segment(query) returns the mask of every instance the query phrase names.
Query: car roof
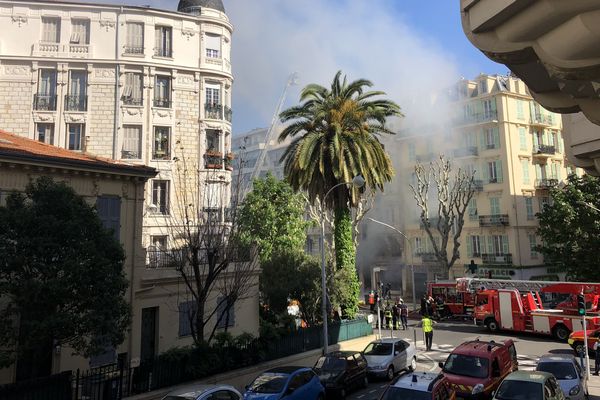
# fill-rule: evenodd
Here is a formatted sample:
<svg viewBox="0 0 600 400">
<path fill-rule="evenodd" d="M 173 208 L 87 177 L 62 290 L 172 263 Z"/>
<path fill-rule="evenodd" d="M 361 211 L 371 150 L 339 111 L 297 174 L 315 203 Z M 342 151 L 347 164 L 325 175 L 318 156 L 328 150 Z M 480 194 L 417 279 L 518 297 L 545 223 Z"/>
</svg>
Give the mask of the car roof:
<svg viewBox="0 0 600 400">
<path fill-rule="evenodd" d="M 489 352 L 493 353 L 497 351 L 506 347 L 505 344 L 492 341 L 483 341 L 476 340 L 472 341 L 465 342 L 458 346 L 452 353 L 457 354 L 465 355 L 480 356 Z"/>
<path fill-rule="evenodd" d="M 178 396 L 196 398 L 205 393 L 214 389 L 225 389 L 232 390 L 236 392 L 238 391 L 235 388 L 229 385 L 216 385 L 201 384 L 197 385 L 193 385 L 185 386 L 181 388 L 175 390 L 168 393 L 169 396 Z"/>
<path fill-rule="evenodd" d="M 354 354 L 361 353 L 358 351 L 334 351 L 326 354 L 326 357 L 343 357 L 343 358 L 354 355 Z"/>
<path fill-rule="evenodd" d="M 541 356 L 537 363 L 546 362 L 576 362 L 574 356 L 570 354 L 546 354 L 542 356 Z"/>
<path fill-rule="evenodd" d="M 400 376 L 391 386 L 399 388 L 404 388 L 418 391 L 429 392 L 433 391 L 433 387 L 438 380 L 444 378 L 441 374 L 429 372 L 421 372 L 417 373 L 415 372 Z"/>
<path fill-rule="evenodd" d="M 383 338 L 381 339 L 375 340 L 370 343 L 395 343 L 399 341 L 405 341 L 399 338 Z"/>
<path fill-rule="evenodd" d="M 504 380 L 526 381 L 542 383 L 542 385 L 545 381 L 553 376 L 551 373 L 538 371 L 515 371 L 508 375 Z"/>
<path fill-rule="evenodd" d="M 297 366 L 279 366 L 281 367 L 276 367 L 263 372 L 266 373 L 272 373 L 291 374 L 300 370 L 311 370 L 310 368 Z"/>
</svg>

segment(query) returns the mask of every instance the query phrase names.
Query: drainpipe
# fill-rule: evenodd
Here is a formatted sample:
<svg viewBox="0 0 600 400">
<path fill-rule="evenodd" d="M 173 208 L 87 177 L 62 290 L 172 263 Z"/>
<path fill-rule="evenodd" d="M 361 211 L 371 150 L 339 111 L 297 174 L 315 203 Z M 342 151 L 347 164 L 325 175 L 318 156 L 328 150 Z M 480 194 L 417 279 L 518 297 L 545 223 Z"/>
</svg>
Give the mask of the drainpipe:
<svg viewBox="0 0 600 400">
<path fill-rule="evenodd" d="M 119 37 L 120 29 L 120 18 L 123 11 L 123 7 L 121 6 L 117 15 L 116 21 L 115 36 L 115 59 L 116 63 L 115 72 L 115 99 L 114 116 L 113 139 L 112 158 L 116 160 L 117 158 L 117 141 L 118 137 L 117 133 L 119 128 L 119 109 L 120 101 L 119 90 L 120 70 L 120 66 L 119 62 L 120 58 Z"/>
<path fill-rule="evenodd" d="M 133 212 L 134 218 L 133 230 L 132 235 L 131 252 L 129 284 L 129 302 L 132 312 L 132 316 L 135 315 L 134 308 L 133 310 L 134 298 L 135 270 L 137 253 L 136 252 L 138 240 L 141 242 L 141 236 L 138 236 L 138 225 L 142 223 L 138 219 L 138 204 L 140 201 L 140 185 L 142 190 L 141 202 L 144 204 L 143 189 L 146 182 L 145 180 L 140 184 L 136 178 L 132 178 L 134 187 L 134 208 Z M 128 364 L 132 358 L 133 344 L 133 331 L 132 326 L 130 326 L 129 333 L 129 337 L 127 349 L 128 355 Z M 133 326 L 133 320 L 131 324 Z"/>
<path fill-rule="evenodd" d="M 505 103 L 507 120 L 508 130 L 507 141 L 508 149 L 507 158 L 510 162 L 510 165 L 512 174 L 511 178 L 513 189 L 513 208 L 515 211 L 515 221 L 516 239 L 516 243 L 518 254 L 518 259 L 522 268 L 522 258 L 520 242 L 520 234 L 518 218 L 517 195 L 514 175 L 515 173 L 513 158 L 512 144 L 510 128 L 511 124 L 510 119 L 509 96 L 505 96 L 506 101 Z M 523 270 L 524 269 L 520 268 L 520 279 L 523 279 Z"/>
</svg>

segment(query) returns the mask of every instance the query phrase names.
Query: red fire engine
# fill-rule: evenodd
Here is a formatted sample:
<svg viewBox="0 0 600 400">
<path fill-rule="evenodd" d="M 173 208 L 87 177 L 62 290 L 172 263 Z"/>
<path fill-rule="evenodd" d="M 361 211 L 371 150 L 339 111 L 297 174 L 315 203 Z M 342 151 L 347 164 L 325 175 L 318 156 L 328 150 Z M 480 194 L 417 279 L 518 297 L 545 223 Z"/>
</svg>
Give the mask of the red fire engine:
<svg viewBox="0 0 600 400">
<path fill-rule="evenodd" d="M 568 309 L 544 309 L 540 293 L 551 293 L 576 295 L 582 292 L 589 298 L 597 297 L 600 292 L 600 284 L 572 282 L 545 282 L 527 281 L 466 279 L 467 283 L 476 294 L 474 315 L 477 323 L 485 325 L 490 331 L 506 330 L 554 335 L 559 340 L 566 341 L 571 332 L 583 329 L 581 317 Z M 600 327 L 600 318 L 597 313 L 592 312 L 586 317 L 588 329 L 595 329 Z"/>
<path fill-rule="evenodd" d="M 475 303 L 475 293 L 468 290 L 463 285 L 459 285 L 457 281 L 439 281 L 437 282 L 429 282 L 427 285 L 427 293 L 438 303 L 443 303 L 446 310 L 447 314 L 454 316 L 470 316 L 472 315 Z"/>
</svg>

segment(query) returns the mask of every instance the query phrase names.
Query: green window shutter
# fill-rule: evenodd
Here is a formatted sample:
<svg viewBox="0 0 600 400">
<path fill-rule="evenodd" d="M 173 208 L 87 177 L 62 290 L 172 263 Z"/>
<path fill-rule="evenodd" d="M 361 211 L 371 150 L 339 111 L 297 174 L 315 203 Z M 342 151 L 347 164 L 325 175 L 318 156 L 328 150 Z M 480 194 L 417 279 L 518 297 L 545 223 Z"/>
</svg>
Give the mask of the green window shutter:
<svg viewBox="0 0 600 400">
<path fill-rule="evenodd" d="M 472 241 L 472 237 L 471 236 L 467 236 L 467 256 L 469 257 L 473 257 Z"/>
<path fill-rule="evenodd" d="M 482 166 L 482 176 L 485 183 L 488 183 L 489 181 L 489 163 L 485 162 L 484 162 Z"/>
<path fill-rule="evenodd" d="M 559 153 L 563 153 L 563 142 L 562 135 L 560 131 L 558 131 L 556 136 L 557 142 L 557 149 Z"/>
<path fill-rule="evenodd" d="M 520 149 L 523 150 L 527 150 L 526 132 L 524 127 L 519 127 L 519 131 Z"/>
<path fill-rule="evenodd" d="M 494 254 L 493 243 L 493 236 L 488 236 L 487 239 L 487 245 L 488 253 L 490 254 Z"/>
<path fill-rule="evenodd" d="M 492 127 L 493 133 L 494 147 L 496 148 L 500 148 L 500 140 L 499 129 L 498 127 L 494 127 L 493 129 Z"/>
<path fill-rule="evenodd" d="M 486 131 L 487 130 L 483 129 L 480 132 L 480 150 L 484 150 L 487 148 Z"/>
<path fill-rule="evenodd" d="M 533 135 L 533 141 L 534 151 L 535 149 L 538 145 L 539 143 L 538 136 L 537 132 L 534 131 L 532 137 Z"/>
<path fill-rule="evenodd" d="M 508 237 L 507 235 L 503 235 L 502 238 L 502 248 L 503 254 L 509 254 L 509 246 Z"/>
<path fill-rule="evenodd" d="M 501 160 L 497 160 L 496 162 L 495 160 L 496 166 L 497 182 L 499 183 L 503 182 L 502 165 Z"/>
</svg>

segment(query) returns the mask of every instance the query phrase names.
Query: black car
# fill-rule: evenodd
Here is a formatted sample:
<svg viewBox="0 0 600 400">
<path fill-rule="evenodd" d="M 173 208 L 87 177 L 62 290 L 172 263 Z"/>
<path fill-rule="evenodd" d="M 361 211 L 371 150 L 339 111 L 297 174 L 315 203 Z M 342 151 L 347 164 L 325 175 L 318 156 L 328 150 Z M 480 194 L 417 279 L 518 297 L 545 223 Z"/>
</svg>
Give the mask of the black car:
<svg viewBox="0 0 600 400">
<path fill-rule="evenodd" d="M 353 388 L 362 387 L 366 388 L 368 386 L 367 369 L 367 362 L 363 355 L 359 352 L 351 351 L 335 351 L 320 357 L 314 367 L 315 371 L 319 377 L 328 394 L 341 398 L 345 398 L 348 392 Z"/>
</svg>

